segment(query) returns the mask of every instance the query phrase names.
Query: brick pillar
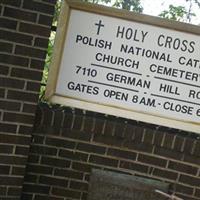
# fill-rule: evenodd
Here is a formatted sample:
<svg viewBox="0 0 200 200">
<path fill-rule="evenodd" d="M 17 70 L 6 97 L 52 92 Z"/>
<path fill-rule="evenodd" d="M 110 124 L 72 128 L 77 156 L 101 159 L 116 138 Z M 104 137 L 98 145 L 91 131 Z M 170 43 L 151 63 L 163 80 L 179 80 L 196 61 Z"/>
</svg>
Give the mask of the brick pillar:
<svg viewBox="0 0 200 200">
<path fill-rule="evenodd" d="M 35 116 L 35 111 L 37 104 L 41 78 L 45 60 L 48 43 L 48 38 L 50 34 L 51 25 L 54 11 L 55 0 L 0 0 L 0 84 L 0 199 L 20 199 L 29 148 Z"/>
</svg>

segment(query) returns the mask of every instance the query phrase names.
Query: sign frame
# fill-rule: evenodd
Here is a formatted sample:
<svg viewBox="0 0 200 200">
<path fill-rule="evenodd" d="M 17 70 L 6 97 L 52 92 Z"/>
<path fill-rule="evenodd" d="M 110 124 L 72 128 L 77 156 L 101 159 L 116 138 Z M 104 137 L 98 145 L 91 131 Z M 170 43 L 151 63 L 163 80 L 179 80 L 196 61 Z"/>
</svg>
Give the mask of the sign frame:
<svg viewBox="0 0 200 200">
<path fill-rule="evenodd" d="M 56 94 L 56 88 L 60 66 L 62 58 L 69 20 L 70 13 L 72 9 L 84 11 L 117 18 L 124 19 L 129 21 L 138 22 L 144 24 L 151 25 L 178 31 L 189 33 L 196 35 L 200 35 L 200 27 L 193 25 L 178 22 L 164 19 L 147 15 L 135 13 L 103 6 L 89 3 L 86 3 L 74 0 L 64 0 L 63 3 L 58 23 L 53 53 L 47 84 L 45 95 L 45 97 L 49 102 L 54 103 L 60 104 L 71 107 L 112 115 L 125 118 L 163 126 L 179 129 L 191 132 L 200 133 L 200 123 L 189 122 L 181 120 L 178 120 L 152 114 L 129 110 L 114 106 L 95 103 L 77 99 L 67 97 Z"/>
</svg>

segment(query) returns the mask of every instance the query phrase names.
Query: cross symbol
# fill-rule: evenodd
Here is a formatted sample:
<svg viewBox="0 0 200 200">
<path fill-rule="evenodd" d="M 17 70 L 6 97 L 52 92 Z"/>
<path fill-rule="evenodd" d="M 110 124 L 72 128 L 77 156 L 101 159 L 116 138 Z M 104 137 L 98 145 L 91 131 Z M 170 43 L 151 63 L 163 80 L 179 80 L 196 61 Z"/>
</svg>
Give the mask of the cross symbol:
<svg viewBox="0 0 200 200">
<path fill-rule="evenodd" d="M 97 35 L 99 35 L 101 27 L 104 27 L 104 25 L 103 25 L 101 20 L 100 19 L 98 23 L 95 23 L 95 26 L 98 26 L 97 31 Z"/>
</svg>

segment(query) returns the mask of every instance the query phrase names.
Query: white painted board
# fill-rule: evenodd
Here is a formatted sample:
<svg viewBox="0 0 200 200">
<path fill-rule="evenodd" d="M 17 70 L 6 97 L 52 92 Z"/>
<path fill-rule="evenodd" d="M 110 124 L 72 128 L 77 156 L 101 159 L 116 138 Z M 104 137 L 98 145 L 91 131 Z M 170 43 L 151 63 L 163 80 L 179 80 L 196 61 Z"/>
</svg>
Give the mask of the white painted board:
<svg viewBox="0 0 200 200">
<path fill-rule="evenodd" d="M 130 111 L 134 111 L 147 114 L 147 117 L 160 116 L 169 119 L 173 119 L 187 122 L 200 123 L 200 37 L 196 35 L 140 23 L 78 10 L 71 9 L 68 27 L 55 93 L 60 96 L 68 97 L 83 102 L 99 104 Z"/>
</svg>

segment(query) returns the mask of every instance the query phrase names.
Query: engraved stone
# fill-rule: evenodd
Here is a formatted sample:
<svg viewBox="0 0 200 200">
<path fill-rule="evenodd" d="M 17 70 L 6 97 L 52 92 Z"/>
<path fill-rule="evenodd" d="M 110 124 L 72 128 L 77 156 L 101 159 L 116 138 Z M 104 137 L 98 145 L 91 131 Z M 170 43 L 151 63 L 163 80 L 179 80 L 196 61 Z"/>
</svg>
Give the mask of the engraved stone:
<svg viewBox="0 0 200 200">
<path fill-rule="evenodd" d="M 93 170 L 91 175 L 90 178 L 89 191 L 88 200 L 166 200 L 166 197 L 163 196 L 155 192 L 156 189 L 167 193 L 169 185 L 170 184 L 167 184 L 162 182 L 149 179 L 137 177 L 136 176 L 126 175 L 114 172 L 110 172 L 98 170 Z"/>
</svg>

